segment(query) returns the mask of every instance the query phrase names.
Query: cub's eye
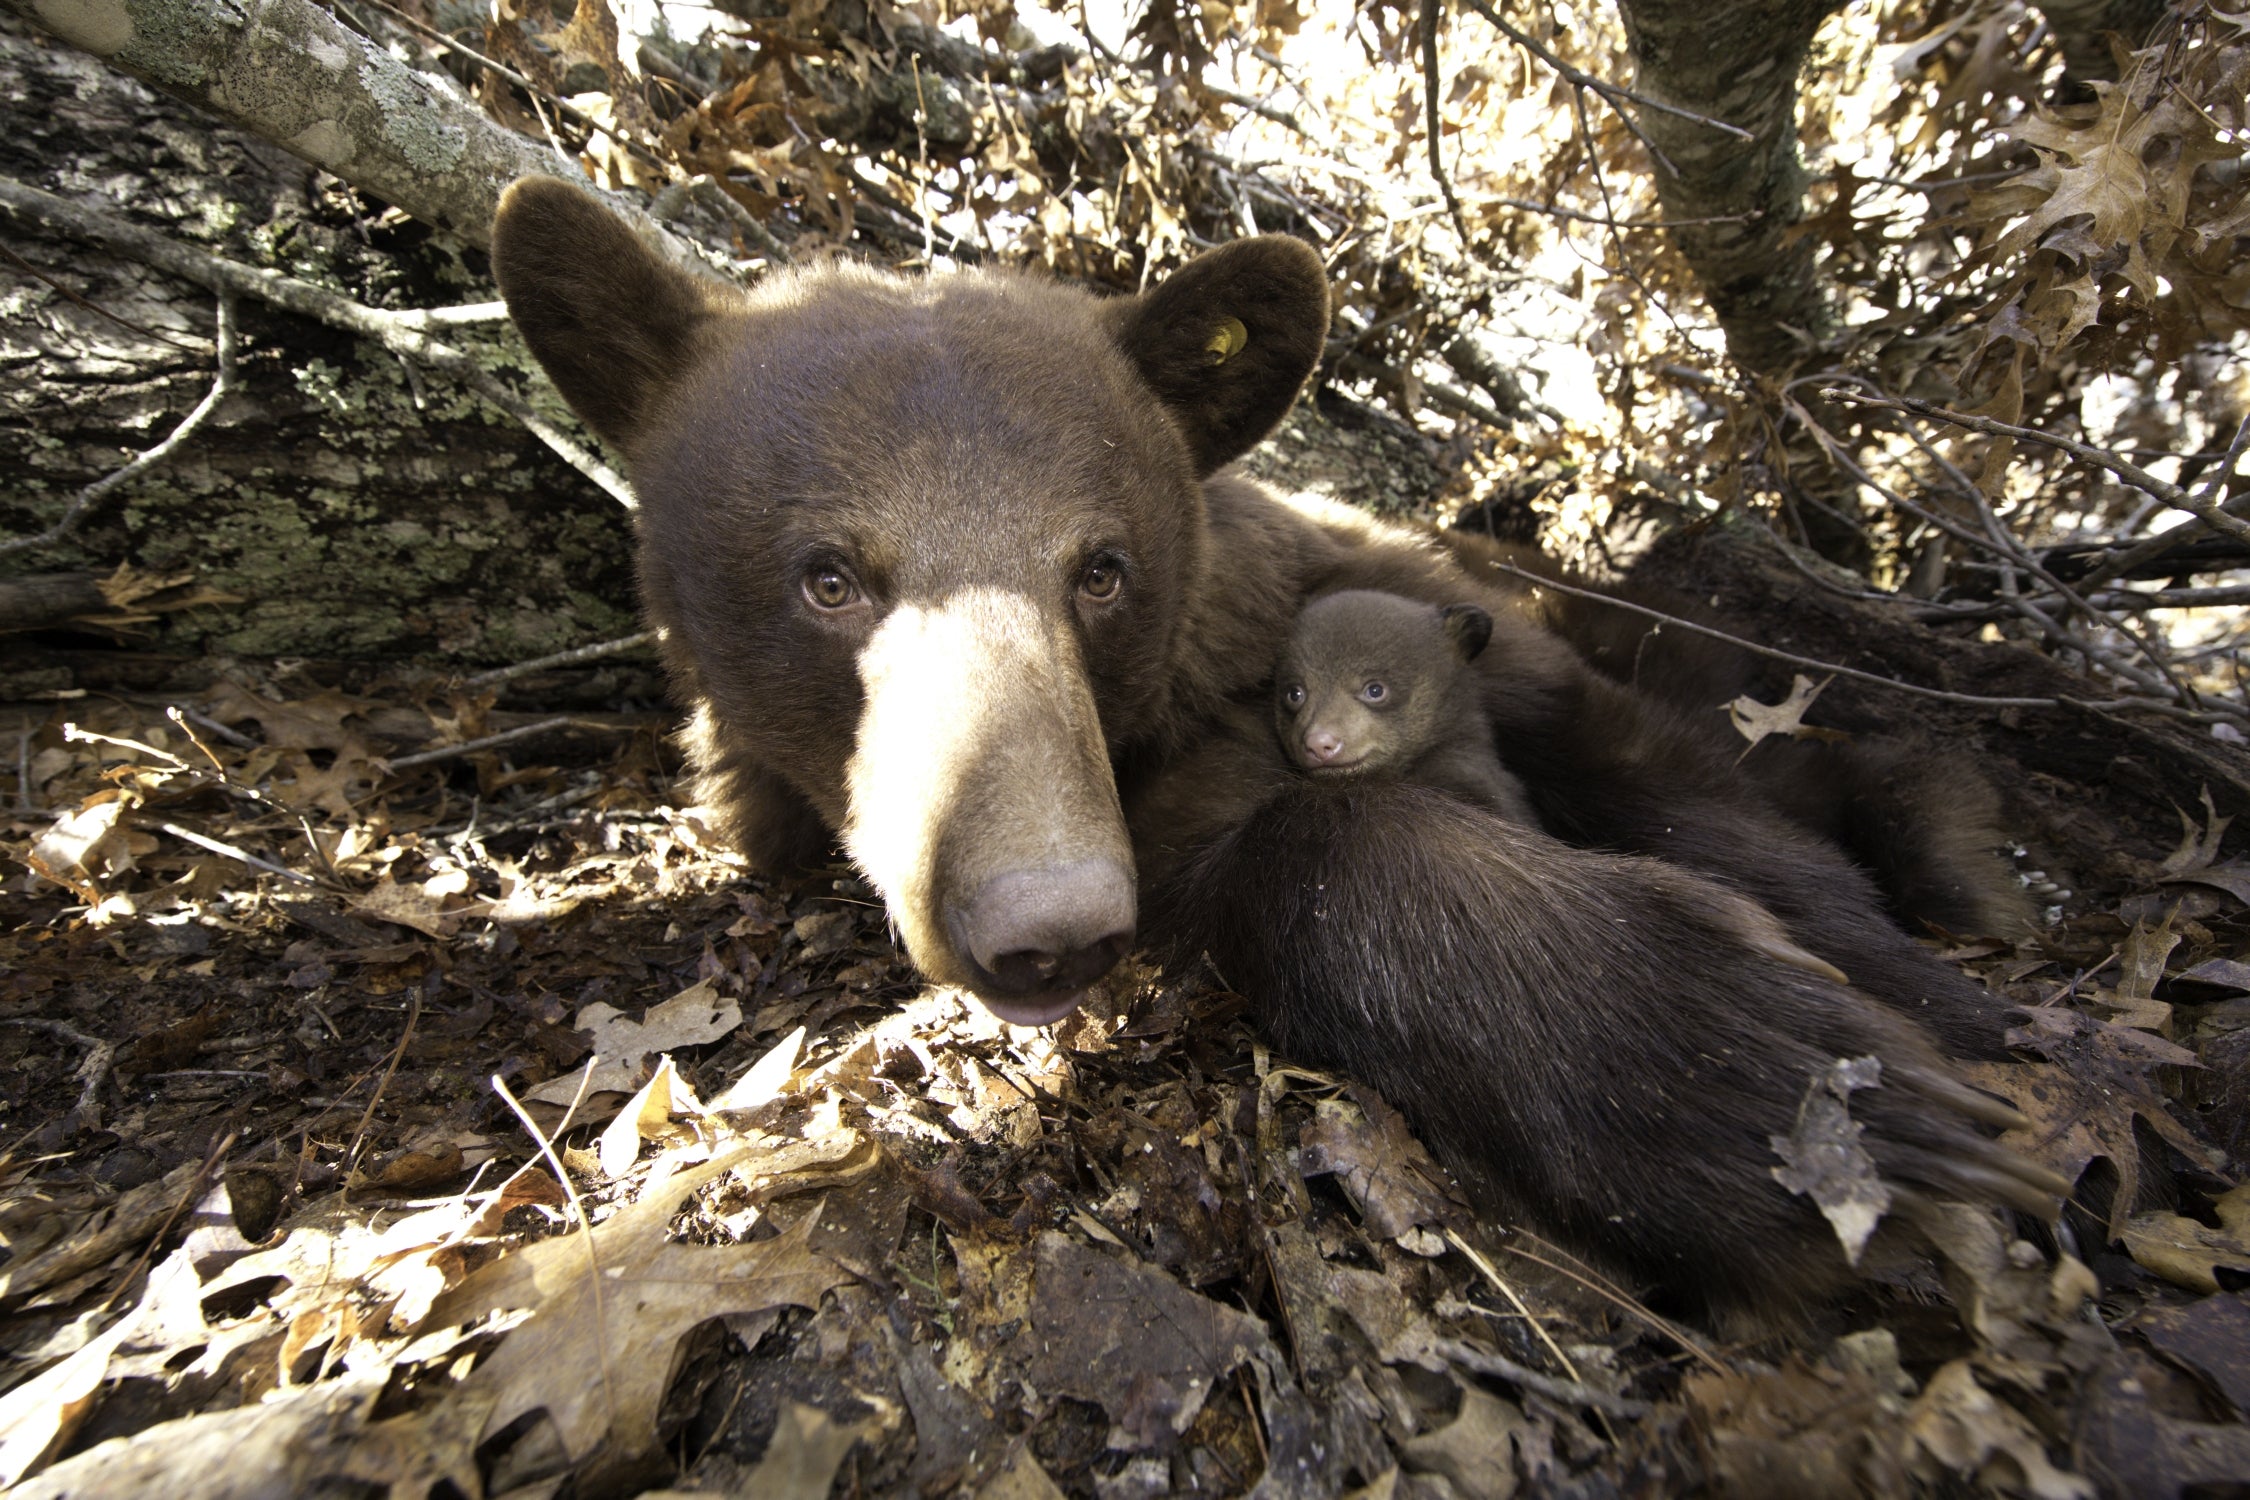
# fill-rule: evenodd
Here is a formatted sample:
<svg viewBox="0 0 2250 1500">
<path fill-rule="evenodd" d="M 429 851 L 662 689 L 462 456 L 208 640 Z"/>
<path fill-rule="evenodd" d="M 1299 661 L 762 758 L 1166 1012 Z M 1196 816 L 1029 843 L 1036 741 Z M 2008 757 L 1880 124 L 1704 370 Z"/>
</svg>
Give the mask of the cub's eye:
<svg viewBox="0 0 2250 1500">
<path fill-rule="evenodd" d="M 1283 702 L 1289 709 L 1296 709 L 1302 706 L 1306 699 L 1306 689 L 1301 685 L 1292 685 L 1286 689 L 1283 695 Z"/>
<path fill-rule="evenodd" d="M 1384 700 L 1388 694 L 1387 686 L 1382 681 L 1369 681 L 1364 686 L 1361 692 L 1362 700 L 1372 703 Z"/>
<path fill-rule="evenodd" d="M 826 610 L 842 609 L 859 599 L 859 591 L 849 576 L 839 569 L 831 566 L 821 566 L 808 571 L 803 584 L 803 591 L 808 601 L 818 608 Z"/>
<path fill-rule="evenodd" d="M 1097 602 L 1105 602 L 1116 597 L 1121 589 L 1123 578 L 1122 561 L 1112 554 L 1099 554 L 1087 563 L 1078 580 L 1078 590 L 1084 597 Z"/>
</svg>

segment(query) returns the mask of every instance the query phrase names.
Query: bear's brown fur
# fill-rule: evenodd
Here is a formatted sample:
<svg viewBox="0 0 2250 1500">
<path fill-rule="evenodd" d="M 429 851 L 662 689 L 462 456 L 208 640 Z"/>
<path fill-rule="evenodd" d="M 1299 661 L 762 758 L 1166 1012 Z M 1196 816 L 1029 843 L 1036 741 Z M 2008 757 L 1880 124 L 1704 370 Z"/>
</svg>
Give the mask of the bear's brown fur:
<svg viewBox="0 0 2250 1500">
<path fill-rule="evenodd" d="M 1528 591 L 1483 572 L 1475 548 L 1388 529 L 1342 508 L 1286 504 L 1223 469 L 1283 414 L 1322 349 L 1327 308 L 1322 266 L 1307 246 L 1267 236 L 1216 249 L 1142 296 L 1108 301 L 1033 278 L 975 272 L 915 282 L 843 266 L 782 276 L 747 294 L 707 287 L 662 266 L 595 202 L 558 182 L 530 179 L 505 195 L 492 239 L 495 270 L 525 339 L 580 415 L 628 456 L 638 496 L 644 599 L 683 697 L 696 706 L 695 753 L 705 792 L 755 859 L 774 867 L 841 845 L 882 893 L 912 957 L 932 981 L 967 985 L 1008 1020 L 1049 1021 L 1138 937 L 1179 955 L 1208 948 L 1303 1056 L 1370 1075 L 1491 1195 L 1688 1297 L 1821 1296 L 1834 1283 L 1826 1224 L 1772 1181 L 1769 1136 L 1786 1130 L 1812 1077 L 1837 1055 L 1880 1056 L 1892 1090 L 1864 1110 L 1869 1148 L 1900 1187 L 2012 1201 L 2054 1188 L 1971 1131 L 1999 1110 L 1958 1086 L 1903 1011 L 1963 1052 L 1998 1050 L 1997 1007 L 1886 920 L 1874 881 L 1734 771 L 1703 725 L 1587 666 Z M 1488 610 L 1494 642 L 1476 663 L 1483 711 L 1546 830 L 1525 829 L 1413 786 L 1331 795 L 1280 766 L 1267 713 L 1272 664 L 1307 598 L 1355 587 Z M 1853 987 L 1775 961 L 1723 914 L 1762 907 Z M 1421 1076 L 1425 1049 L 1446 1047 L 1446 1069 Z"/>
</svg>

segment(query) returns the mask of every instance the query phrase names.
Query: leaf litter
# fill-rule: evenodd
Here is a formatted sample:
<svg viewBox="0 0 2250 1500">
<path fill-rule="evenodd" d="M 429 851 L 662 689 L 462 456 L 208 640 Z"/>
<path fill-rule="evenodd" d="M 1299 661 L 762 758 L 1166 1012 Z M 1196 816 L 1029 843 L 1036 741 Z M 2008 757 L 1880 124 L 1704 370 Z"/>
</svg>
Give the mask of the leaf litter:
<svg viewBox="0 0 2250 1500">
<path fill-rule="evenodd" d="M 154 1491 L 193 1499 L 351 1487 L 393 1496 L 750 1494 L 1508 1496 L 1632 1483 L 1728 1494 L 2170 1494 L 2240 1473 L 2250 1366 L 2250 1211 L 2232 1180 L 2250 1131 L 2250 920 L 2222 880 L 2224 819 L 2190 818 L 2180 847 L 2032 941 L 1959 944 L 1953 955 L 2020 1006 L 2016 1063 L 1982 1065 L 1977 1080 L 2028 1117 L 2010 1142 L 2080 1184 L 2058 1235 L 1969 1210 L 1894 1204 L 1854 1155 L 1851 1061 L 1808 1085 L 1798 1130 L 1775 1141 L 1774 1175 L 1828 1211 L 1848 1247 L 1880 1217 L 1914 1210 L 1936 1258 L 1920 1270 L 1884 1268 L 1832 1335 L 1728 1344 L 1673 1324 L 1536 1234 L 1476 1218 L 1388 1100 L 1267 1053 L 1221 984 L 1131 969 L 1057 1028 L 1023 1032 L 912 976 L 871 893 L 843 868 L 791 885 L 756 880 L 677 806 L 648 720 L 391 769 L 394 759 L 489 731 L 492 705 L 427 685 L 294 694 L 267 682 L 187 706 L 81 702 L 26 731 L 0 955 L 0 1478 L 25 1495 Z"/>
</svg>

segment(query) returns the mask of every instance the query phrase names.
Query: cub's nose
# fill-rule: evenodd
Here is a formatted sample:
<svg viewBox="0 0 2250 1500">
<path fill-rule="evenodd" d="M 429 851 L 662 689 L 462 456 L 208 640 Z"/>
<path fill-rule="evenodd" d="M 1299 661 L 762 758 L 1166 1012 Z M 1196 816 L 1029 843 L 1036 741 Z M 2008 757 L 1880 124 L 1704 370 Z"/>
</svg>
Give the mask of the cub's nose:
<svg viewBox="0 0 2250 1500">
<path fill-rule="evenodd" d="M 1074 1010 L 1085 989 L 1109 971 L 1131 949 L 1136 913 L 1132 873 L 1113 859 L 1094 858 L 1067 864 L 1003 872 L 987 881 L 966 903 L 948 914 L 955 941 L 973 970 L 972 988 L 991 1011 L 1015 1025 L 1045 1025 Z"/>
<path fill-rule="evenodd" d="M 1303 743 L 1309 762 L 1315 764 L 1324 764 L 1335 760 L 1344 751 L 1344 743 L 1340 737 L 1328 729 L 1316 727 L 1305 732 Z"/>
</svg>

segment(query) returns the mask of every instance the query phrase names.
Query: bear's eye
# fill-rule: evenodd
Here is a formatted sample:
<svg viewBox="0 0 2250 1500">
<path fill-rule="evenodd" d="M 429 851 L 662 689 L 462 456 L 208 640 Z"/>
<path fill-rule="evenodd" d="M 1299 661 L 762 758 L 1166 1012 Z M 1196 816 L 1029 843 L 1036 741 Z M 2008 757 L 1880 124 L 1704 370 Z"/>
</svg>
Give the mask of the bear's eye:
<svg viewBox="0 0 2250 1500">
<path fill-rule="evenodd" d="M 1121 560 L 1112 554 L 1104 553 L 1096 556 L 1087 563 L 1078 580 L 1078 590 L 1088 599 L 1099 602 L 1105 602 L 1117 596 L 1123 583 L 1123 568 Z"/>
<path fill-rule="evenodd" d="M 858 598 L 858 589 L 848 575 L 834 566 L 817 566 L 807 573 L 803 586 L 805 596 L 814 606 L 826 610 L 838 610 L 850 605 Z"/>
<path fill-rule="evenodd" d="M 1283 693 L 1283 702 L 1290 710 L 1299 708 L 1304 704 L 1306 697 L 1306 689 L 1301 685 L 1290 685 Z"/>
<path fill-rule="evenodd" d="M 1361 694 L 1363 700 L 1372 703 L 1379 702 L 1386 698 L 1388 691 L 1386 685 L 1378 680 L 1367 682 L 1363 687 Z"/>
</svg>

